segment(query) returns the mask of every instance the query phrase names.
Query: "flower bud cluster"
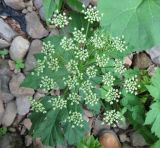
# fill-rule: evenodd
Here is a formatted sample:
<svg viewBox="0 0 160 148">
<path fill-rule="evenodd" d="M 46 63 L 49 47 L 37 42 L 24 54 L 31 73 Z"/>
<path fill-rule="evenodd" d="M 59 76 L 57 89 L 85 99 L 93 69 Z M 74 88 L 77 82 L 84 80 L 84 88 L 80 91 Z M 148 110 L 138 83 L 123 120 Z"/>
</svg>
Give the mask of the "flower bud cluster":
<svg viewBox="0 0 160 148">
<path fill-rule="evenodd" d="M 96 66 L 91 66 L 87 68 L 86 73 L 87 74 L 89 78 L 94 78 L 96 76 L 97 70 L 95 67 Z"/>
<path fill-rule="evenodd" d="M 96 54 L 96 60 L 97 66 L 101 67 L 105 67 L 105 65 L 109 62 L 109 58 L 105 56 L 107 55 L 103 54 L 102 56 L 99 56 L 99 54 Z"/>
<path fill-rule="evenodd" d="M 63 37 L 63 38 L 60 43 L 60 45 L 63 49 L 67 51 L 77 49 L 76 44 L 75 46 L 74 42 L 72 38 Z"/>
<path fill-rule="evenodd" d="M 93 45 L 95 48 L 99 49 L 103 49 L 104 48 L 106 44 L 106 40 L 104 34 L 100 34 L 99 32 L 95 32 L 94 34 L 95 35 L 91 37 L 90 41 Z"/>
<path fill-rule="evenodd" d="M 38 59 L 37 62 L 35 70 L 37 75 L 38 76 L 42 73 L 44 72 L 45 66 L 45 60 L 42 60 Z M 36 73 L 34 72 L 32 72 L 32 76 L 33 75 Z"/>
<path fill-rule="evenodd" d="M 77 75 L 75 74 L 79 73 L 78 64 L 78 62 L 74 60 L 71 59 L 66 66 L 67 71 L 72 74 Z"/>
<path fill-rule="evenodd" d="M 64 84 L 68 86 L 69 90 L 75 89 L 79 84 L 78 80 L 76 75 L 70 76 L 69 74 L 68 79 L 64 78 L 63 77 L 64 83 Z"/>
<path fill-rule="evenodd" d="M 86 61 L 86 60 L 89 56 L 88 50 L 86 49 L 81 48 L 75 51 L 75 58 L 76 58 L 82 61 Z"/>
<path fill-rule="evenodd" d="M 134 76 L 129 79 L 125 80 L 124 87 L 127 93 L 129 93 L 137 95 L 139 93 L 137 91 L 140 86 L 139 84 L 138 86 L 138 76 L 136 75 Z"/>
<path fill-rule="evenodd" d="M 57 110 L 56 109 L 62 110 L 63 108 L 67 108 L 67 101 L 62 98 L 59 96 L 55 98 L 51 98 L 48 102 L 51 103 L 53 110 Z"/>
<path fill-rule="evenodd" d="M 123 117 L 122 116 L 120 112 L 115 110 L 109 110 L 111 111 L 106 111 L 104 114 L 103 122 L 104 120 L 103 124 L 105 124 L 105 123 L 111 126 L 116 127 L 117 123 L 122 120 Z"/>
<path fill-rule="evenodd" d="M 55 52 L 55 48 L 53 44 L 51 44 L 51 41 L 49 41 L 45 42 L 47 43 L 43 42 L 43 46 L 41 52 L 42 53 L 48 56 L 49 55 L 53 55 Z"/>
<path fill-rule="evenodd" d="M 76 28 L 74 28 L 73 35 L 73 39 L 80 44 L 84 44 L 86 41 L 86 36 L 87 35 L 83 34 L 84 30 L 84 28 L 81 28 L 81 30 L 79 30 Z"/>
<path fill-rule="evenodd" d="M 84 97 L 85 103 L 85 104 L 93 106 L 97 104 L 98 104 L 99 100 L 96 94 L 91 91 L 89 91 L 86 95 L 85 99 Z"/>
<path fill-rule="evenodd" d="M 86 95 L 89 91 L 90 93 L 94 87 L 93 87 L 92 83 L 88 80 L 86 81 L 84 81 L 81 85 L 80 90 L 84 92 Z"/>
<path fill-rule="evenodd" d="M 83 123 L 84 121 L 81 113 L 75 111 L 75 112 L 70 111 L 69 114 L 69 115 L 66 121 L 68 121 L 71 125 L 72 128 L 80 127 L 81 129 L 83 127 Z"/>
<path fill-rule="evenodd" d="M 121 37 L 123 38 L 116 37 L 112 37 L 112 47 L 116 49 L 116 50 L 121 52 L 125 51 L 128 47 L 125 45 L 126 43 L 124 40 L 124 36 Z"/>
<path fill-rule="evenodd" d="M 49 55 L 48 60 L 46 60 L 46 64 L 49 66 L 47 67 L 54 71 L 58 71 L 59 67 L 58 58 L 50 57 Z"/>
<path fill-rule="evenodd" d="M 87 10 L 82 10 L 82 12 L 85 16 L 85 19 L 89 20 L 87 21 L 91 23 L 98 22 L 101 20 L 101 16 L 103 16 L 99 14 L 99 12 L 95 6 L 93 8 L 90 4 L 88 7 L 89 8 L 85 8 L 84 4 L 83 7 Z"/>
<path fill-rule="evenodd" d="M 115 89 L 111 87 L 108 91 L 106 95 L 105 94 L 105 98 L 106 96 L 105 101 L 111 103 L 109 104 L 113 104 L 115 102 L 119 102 L 119 100 L 121 93 L 117 90 L 119 89 Z"/>
<path fill-rule="evenodd" d="M 115 80 L 114 76 L 112 76 L 111 72 L 107 72 L 109 73 L 105 73 L 102 77 L 102 81 L 104 84 L 105 85 L 109 86 L 113 86 Z"/>
<path fill-rule="evenodd" d="M 50 90 L 59 86 L 57 84 L 56 81 L 55 83 L 53 79 L 47 76 L 42 76 L 41 78 L 40 87 L 41 89 L 48 92 Z"/>
<path fill-rule="evenodd" d="M 33 100 L 32 96 L 31 98 L 29 98 L 30 103 L 31 105 L 31 109 L 37 113 L 43 113 L 43 114 L 47 113 L 43 105 L 40 101 Z"/>
<path fill-rule="evenodd" d="M 68 95 L 67 100 L 70 100 L 71 101 L 71 105 L 78 104 L 79 104 L 81 100 L 81 96 L 80 96 L 76 93 L 72 92 L 74 93 L 69 94 L 69 97 Z"/>
<path fill-rule="evenodd" d="M 124 67 L 123 61 L 119 60 L 120 59 L 115 59 L 114 68 L 115 72 L 121 74 L 119 75 L 123 74 L 126 70 L 125 65 Z"/>
<path fill-rule="evenodd" d="M 53 18 L 49 19 L 49 23 L 56 26 L 56 27 L 63 28 L 69 24 L 69 20 L 73 19 L 71 17 L 67 17 L 65 12 L 64 11 L 61 15 L 58 10 L 56 12 L 55 10 L 55 14 L 51 17 Z"/>
</svg>

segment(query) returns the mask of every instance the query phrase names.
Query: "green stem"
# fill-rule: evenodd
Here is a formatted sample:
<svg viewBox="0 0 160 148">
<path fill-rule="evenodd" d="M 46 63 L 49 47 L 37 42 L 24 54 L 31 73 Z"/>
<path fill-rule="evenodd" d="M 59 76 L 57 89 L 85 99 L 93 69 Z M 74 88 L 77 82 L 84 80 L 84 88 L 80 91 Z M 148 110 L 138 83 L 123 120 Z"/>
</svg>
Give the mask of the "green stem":
<svg viewBox="0 0 160 148">
<path fill-rule="evenodd" d="M 88 21 L 86 32 L 86 36 L 87 38 L 88 34 L 90 23 Z"/>
</svg>

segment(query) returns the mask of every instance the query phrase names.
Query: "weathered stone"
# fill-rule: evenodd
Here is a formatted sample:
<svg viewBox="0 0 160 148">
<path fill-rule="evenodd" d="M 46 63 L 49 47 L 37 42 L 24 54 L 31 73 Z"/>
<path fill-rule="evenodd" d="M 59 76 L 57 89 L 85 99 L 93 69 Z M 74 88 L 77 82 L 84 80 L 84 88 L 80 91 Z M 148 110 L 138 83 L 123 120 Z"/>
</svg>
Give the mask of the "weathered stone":
<svg viewBox="0 0 160 148">
<path fill-rule="evenodd" d="M 16 116 L 17 112 L 17 110 L 16 105 L 14 101 L 12 101 L 8 103 L 6 107 L 6 109 L 4 113 L 4 115 L 2 119 L 2 124 L 7 127 L 11 125 L 13 122 Z"/>
<path fill-rule="evenodd" d="M 7 60 L 2 60 L 4 61 L 0 62 L 0 75 L 5 75 L 10 77 L 12 73 L 10 70 L 9 65 Z"/>
<path fill-rule="evenodd" d="M 44 27 L 40 21 L 40 20 L 36 13 L 34 12 L 30 12 L 32 13 L 27 13 L 25 17 L 26 18 L 27 28 L 27 32 L 32 38 L 36 38 L 39 39 L 44 37 L 48 35 L 48 32 Z"/>
<path fill-rule="evenodd" d="M 22 136 L 17 135 L 19 134 L 13 133 L 8 133 L 2 137 L 0 137 L 0 148 L 25 148 L 24 144 L 23 146 L 23 141 L 21 137 Z"/>
<path fill-rule="evenodd" d="M 10 46 L 10 43 L 2 39 L 0 39 L 0 48 L 6 48 Z"/>
<path fill-rule="evenodd" d="M 13 30 L 7 23 L 2 20 L 4 19 L 0 19 L 0 36 L 6 40 L 6 41 L 10 42 L 16 35 L 16 34 Z"/>
<path fill-rule="evenodd" d="M 147 52 L 150 56 L 152 60 L 155 64 L 160 65 L 160 47 L 154 47 L 148 50 L 147 51 Z"/>
<path fill-rule="evenodd" d="M 34 68 L 34 67 L 36 64 L 36 59 L 34 58 L 34 54 L 39 53 L 41 51 L 42 47 L 42 41 L 38 40 L 33 40 L 30 47 L 28 54 L 26 58 L 25 65 L 25 71 L 29 71 Z"/>
<path fill-rule="evenodd" d="M 140 133 L 135 132 L 130 135 L 132 144 L 134 146 L 147 146 L 148 145 L 142 136 L 143 135 L 138 134 Z"/>
<path fill-rule="evenodd" d="M 151 65 L 147 70 L 149 75 L 152 76 L 154 75 L 157 68 L 155 65 Z"/>
<path fill-rule="evenodd" d="M 7 103 L 14 99 L 14 96 L 11 94 L 7 92 L 0 91 L 0 99 L 3 100 L 4 103 Z"/>
<path fill-rule="evenodd" d="M 117 126 L 118 124 L 118 128 L 125 130 L 129 127 L 129 123 L 128 123 L 125 121 L 122 121 L 118 122 Z"/>
<path fill-rule="evenodd" d="M 1 125 L 1 120 L 3 116 L 4 112 L 4 107 L 3 102 L 0 98 L 0 123 Z"/>
<path fill-rule="evenodd" d="M 45 17 L 44 8 L 42 6 L 39 10 L 39 14 L 41 19 L 44 21 L 46 20 Z"/>
<path fill-rule="evenodd" d="M 28 135 L 26 136 L 25 137 L 25 146 L 28 147 L 32 144 L 32 137 Z"/>
<path fill-rule="evenodd" d="M 34 5 L 37 9 L 41 8 L 43 4 L 42 0 L 34 0 L 33 3 L 34 1 Z"/>
<path fill-rule="evenodd" d="M 25 115 L 29 112 L 30 106 L 29 96 L 20 96 L 16 98 L 17 111 L 19 115 Z"/>
<path fill-rule="evenodd" d="M 149 67 L 152 63 L 151 59 L 150 59 L 146 53 L 140 53 L 136 55 L 135 55 L 133 59 L 133 64 L 136 68 L 137 67 L 141 69 L 145 69 Z"/>
<path fill-rule="evenodd" d="M 31 129 L 32 123 L 30 119 L 26 119 L 23 121 L 23 125 L 29 130 Z"/>
<path fill-rule="evenodd" d="M 21 36 L 16 37 L 12 42 L 11 45 L 9 52 L 10 54 L 10 56 L 13 60 L 22 59 L 23 59 L 26 54 L 28 50 L 30 45 L 29 41 L 25 39 Z"/>
<path fill-rule="evenodd" d="M 25 78 L 25 76 L 21 73 L 16 74 L 18 75 L 13 75 L 13 76 L 9 84 L 9 87 L 12 94 L 17 97 L 20 96 L 32 96 L 34 94 L 34 90 L 32 88 L 20 87 L 20 85 Z"/>
<path fill-rule="evenodd" d="M 120 134 L 119 136 L 120 140 L 122 143 L 126 142 L 130 142 L 129 136 L 128 138 L 126 134 Z"/>
<path fill-rule="evenodd" d="M 23 0 L 4 0 L 6 4 L 7 5 L 13 8 L 14 9 L 19 10 L 23 10 L 21 9 L 25 8 L 25 4 Z"/>
</svg>

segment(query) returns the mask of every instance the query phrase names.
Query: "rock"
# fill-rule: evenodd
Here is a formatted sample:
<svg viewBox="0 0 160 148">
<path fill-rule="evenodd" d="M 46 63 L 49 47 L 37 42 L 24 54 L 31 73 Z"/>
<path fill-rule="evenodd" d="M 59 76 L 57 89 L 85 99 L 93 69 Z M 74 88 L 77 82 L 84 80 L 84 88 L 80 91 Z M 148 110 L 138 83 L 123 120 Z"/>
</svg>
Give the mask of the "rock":
<svg viewBox="0 0 160 148">
<path fill-rule="evenodd" d="M 147 52 L 151 58 L 154 63 L 158 65 L 160 65 L 160 48 L 158 47 L 154 47 L 148 50 L 147 51 Z"/>
<path fill-rule="evenodd" d="M 13 60 L 9 60 L 8 62 L 10 69 L 11 70 L 15 70 L 15 68 L 16 66 L 14 61 Z"/>
<path fill-rule="evenodd" d="M 6 4 L 7 5 L 14 9 L 19 10 L 23 10 L 21 9 L 25 8 L 25 4 L 23 0 L 4 0 Z"/>
<path fill-rule="evenodd" d="M 6 107 L 6 109 L 4 113 L 4 115 L 2 119 L 2 125 L 4 125 L 6 127 L 10 126 L 13 122 L 16 116 L 17 112 L 17 110 L 16 105 L 14 101 L 12 101 L 8 103 Z"/>
<path fill-rule="evenodd" d="M 25 71 L 30 71 L 31 70 L 35 67 L 36 63 L 36 59 L 34 58 L 34 54 L 39 53 L 41 51 L 42 47 L 42 41 L 41 41 L 37 39 L 38 40 L 33 40 L 30 47 L 28 54 L 26 58 L 25 65 Z"/>
<path fill-rule="evenodd" d="M 93 113 L 88 110 L 84 109 L 84 114 L 89 118 L 93 117 Z"/>
<path fill-rule="evenodd" d="M 142 136 L 143 135 L 138 134 L 140 133 L 135 132 L 130 135 L 132 144 L 134 146 L 138 146 L 136 147 L 141 146 L 147 146 L 148 145 Z"/>
<path fill-rule="evenodd" d="M 42 7 L 43 3 L 42 0 L 34 0 L 33 2 L 35 7 L 38 9 Z"/>
<path fill-rule="evenodd" d="M 1 125 L 1 120 L 3 116 L 4 112 L 4 107 L 3 102 L 0 98 L 0 123 Z"/>
<path fill-rule="evenodd" d="M 10 43 L 5 40 L 1 39 L 0 40 L 0 50 L 2 48 L 6 48 L 10 46 Z"/>
<path fill-rule="evenodd" d="M 22 59 L 23 59 L 26 54 L 28 50 L 30 45 L 29 41 L 25 39 L 21 36 L 16 37 L 12 42 L 11 45 L 9 52 L 10 54 L 10 56 L 13 60 Z"/>
<path fill-rule="evenodd" d="M 25 76 L 21 73 L 16 74 L 18 75 L 13 75 L 13 76 L 9 84 L 9 87 L 12 94 L 17 97 L 20 96 L 32 96 L 34 94 L 34 90 L 32 88 L 20 87 L 20 85 L 25 78 Z"/>
<path fill-rule="evenodd" d="M 59 30 L 57 28 L 53 28 L 50 33 L 49 36 L 52 36 L 59 35 Z"/>
<path fill-rule="evenodd" d="M 152 76 L 153 76 L 157 68 L 155 65 L 151 65 L 147 70 L 149 75 Z"/>
<path fill-rule="evenodd" d="M 26 119 L 23 121 L 23 125 L 29 130 L 31 129 L 32 123 L 30 119 Z"/>
<path fill-rule="evenodd" d="M 5 40 L 9 42 L 16 36 L 16 32 L 14 32 L 12 28 L 5 22 L 2 20 L 4 19 L 0 19 L 0 29 L 1 27 L 0 32 L 0 36 L 5 39 Z"/>
<path fill-rule="evenodd" d="M 129 67 L 132 65 L 133 54 L 130 55 L 125 57 L 124 58 L 124 64 Z"/>
<path fill-rule="evenodd" d="M 79 0 L 87 7 L 88 6 L 91 0 Z"/>
<path fill-rule="evenodd" d="M 97 0 L 90 0 L 90 3 L 93 5 L 97 5 Z"/>
<path fill-rule="evenodd" d="M 28 96 L 21 96 L 16 98 L 17 111 L 19 115 L 25 115 L 29 112 L 30 106 L 30 102 L 28 98 L 30 97 Z"/>
<path fill-rule="evenodd" d="M 120 121 L 120 123 L 119 121 L 117 125 L 118 127 L 119 128 L 124 130 L 128 129 L 129 125 L 130 124 L 125 121 Z"/>
<path fill-rule="evenodd" d="M 126 143 L 124 143 L 123 146 L 123 148 L 134 148 Z"/>
<path fill-rule="evenodd" d="M 39 39 L 44 37 L 48 35 L 48 32 L 44 27 L 40 21 L 40 20 L 36 13 L 34 12 L 30 12 L 32 13 L 27 13 L 25 17 L 26 19 L 27 28 L 27 32 L 32 38 L 36 38 Z"/>
<path fill-rule="evenodd" d="M 42 6 L 39 10 L 39 14 L 41 19 L 44 21 L 47 19 L 45 19 L 44 8 Z"/>
<path fill-rule="evenodd" d="M 9 93 L 9 89 L 8 84 L 10 80 L 10 78 L 6 75 L 0 75 L 0 91 L 6 92 Z"/>
<path fill-rule="evenodd" d="M 45 94 L 37 92 L 34 94 L 34 99 L 37 100 L 38 100 L 43 97 L 45 96 Z"/>
<path fill-rule="evenodd" d="M 5 92 L 0 91 L 0 99 L 3 100 L 4 103 L 7 103 L 14 99 L 14 96 L 12 94 Z"/>
<path fill-rule="evenodd" d="M 122 143 L 126 142 L 130 142 L 129 136 L 128 138 L 126 134 L 120 134 L 119 136 L 120 140 Z"/>
<path fill-rule="evenodd" d="M 152 63 L 151 59 L 150 59 L 146 53 L 138 53 L 140 54 L 136 54 L 133 59 L 133 64 L 136 68 L 137 67 L 141 69 L 145 69 L 149 67 Z"/>
<path fill-rule="evenodd" d="M 0 148 L 22 148 L 26 147 L 23 145 L 23 141 L 21 137 L 22 136 L 17 135 L 19 134 L 13 133 L 8 133 L 2 137 L 0 137 Z"/>
<path fill-rule="evenodd" d="M 25 146 L 28 147 L 32 144 L 32 137 L 28 135 L 26 136 L 25 137 Z"/>
<path fill-rule="evenodd" d="M 0 62 L 0 75 L 5 75 L 10 77 L 12 73 L 11 73 L 8 62 L 7 60 L 2 60 L 4 61 Z"/>
</svg>

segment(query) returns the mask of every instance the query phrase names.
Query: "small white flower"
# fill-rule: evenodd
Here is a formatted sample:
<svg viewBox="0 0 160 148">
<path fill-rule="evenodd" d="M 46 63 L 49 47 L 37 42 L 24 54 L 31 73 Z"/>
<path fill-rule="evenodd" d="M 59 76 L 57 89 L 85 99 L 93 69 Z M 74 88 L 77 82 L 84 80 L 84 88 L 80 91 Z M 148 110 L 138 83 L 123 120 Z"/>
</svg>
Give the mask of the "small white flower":
<svg viewBox="0 0 160 148">
<path fill-rule="evenodd" d="M 107 72 L 109 73 L 105 73 L 102 77 L 102 81 L 104 84 L 105 85 L 109 86 L 113 86 L 115 79 L 111 74 L 111 72 Z"/>
<path fill-rule="evenodd" d="M 72 76 L 69 75 L 66 81 L 65 77 L 63 80 L 64 80 L 64 84 L 68 86 L 69 90 L 75 89 L 79 84 L 77 77 L 77 76 L 74 75 Z"/>
<path fill-rule="evenodd" d="M 126 70 L 125 66 L 123 65 L 123 61 L 119 60 L 120 59 L 115 59 L 114 68 L 115 72 L 121 74 L 119 75 L 123 74 Z"/>
<path fill-rule="evenodd" d="M 75 46 L 74 42 L 72 38 L 63 37 L 62 41 L 61 39 L 60 45 L 64 50 L 69 51 L 69 50 L 73 50 L 77 49 L 76 44 Z"/>
<path fill-rule="evenodd" d="M 88 50 L 86 49 L 81 48 L 75 51 L 75 57 L 82 61 L 87 61 L 85 60 L 89 57 Z"/>
<path fill-rule="evenodd" d="M 86 73 L 87 74 L 89 78 L 93 78 L 96 77 L 97 69 L 96 70 L 95 66 L 91 66 L 87 68 Z"/>
<path fill-rule="evenodd" d="M 68 95 L 70 96 L 66 97 L 68 98 L 66 99 L 71 101 L 71 105 L 78 104 L 79 104 L 81 100 L 81 96 L 80 96 L 76 93 L 72 93 Z"/>
<path fill-rule="evenodd" d="M 81 30 L 79 30 L 76 28 L 74 28 L 73 37 L 74 40 L 80 44 L 84 44 L 86 41 L 86 36 L 87 35 L 83 34 L 84 30 L 84 28 L 81 28 Z"/>
<path fill-rule="evenodd" d="M 101 56 L 98 54 L 96 54 L 96 62 L 97 64 L 96 65 L 100 67 L 105 67 L 108 62 L 109 62 L 109 58 L 104 54 Z"/>
</svg>

